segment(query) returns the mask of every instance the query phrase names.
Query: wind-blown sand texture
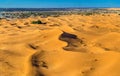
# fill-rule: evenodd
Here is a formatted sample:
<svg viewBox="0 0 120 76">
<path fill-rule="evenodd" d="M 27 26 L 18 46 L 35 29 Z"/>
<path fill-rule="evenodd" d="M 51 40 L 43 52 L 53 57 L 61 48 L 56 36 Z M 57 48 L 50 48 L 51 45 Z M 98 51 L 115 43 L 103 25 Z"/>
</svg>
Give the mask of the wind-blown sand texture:
<svg viewBox="0 0 120 76">
<path fill-rule="evenodd" d="M 4 19 L 0 20 L 0 76 L 120 76 L 120 16 L 118 15 L 111 14 L 109 15 L 94 15 L 90 16 L 72 15 L 68 15 L 57 17 L 53 17 L 43 18 L 39 17 L 23 19 L 7 20 Z M 31 24 L 31 22 L 36 20 L 40 20 L 47 24 Z"/>
</svg>

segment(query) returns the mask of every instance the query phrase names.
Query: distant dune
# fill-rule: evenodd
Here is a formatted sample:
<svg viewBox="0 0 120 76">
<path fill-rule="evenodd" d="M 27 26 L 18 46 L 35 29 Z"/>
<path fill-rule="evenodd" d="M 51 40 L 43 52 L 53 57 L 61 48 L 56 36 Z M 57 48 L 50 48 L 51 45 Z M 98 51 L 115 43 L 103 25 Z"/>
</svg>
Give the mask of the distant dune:
<svg viewBox="0 0 120 76">
<path fill-rule="evenodd" d="M 0 76 L 120 76 L 120 64 L 119 66 L 120 60 L 120 15 L 112 14 L 106 15 L 108 14 L 104 15 L 93 15 L 89 16 L 73 15 L 66 15 L 58 17 L 51 17 L 43 18 L 39 17 L 23 19 L 15 19 L 11 20 L 1 19 L 0 22 Z M 37 24 L 34 22 L 33 24 L 32 21 L 36 21 L 39 20 L 43 23 Z"/>
<path fill-rule="evenodd" d="M 109 10 L 120 10 L 120 8 L 106 8 Z"/>
</svg>

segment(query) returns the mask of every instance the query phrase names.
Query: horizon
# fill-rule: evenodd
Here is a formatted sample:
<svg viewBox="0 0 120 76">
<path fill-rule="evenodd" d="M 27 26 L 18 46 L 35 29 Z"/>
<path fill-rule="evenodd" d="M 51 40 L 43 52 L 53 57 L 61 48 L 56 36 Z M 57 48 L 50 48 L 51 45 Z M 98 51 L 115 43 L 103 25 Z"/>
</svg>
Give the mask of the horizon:
<svg viewBox="0 0 120 76">
<path fill-rule="evenodd" d="M 0 7 L 0 9 L 12 9 L 16 8 L 21 9 L 21 8 L 30 9 L 60 9 L 58 8 L 63 9 L 65 8 L 68 9 L 66 8 L 71 9 L 75 9 L 88 8 L 120 8 L 120 7 Z"/>
<path fill-rule="evenodd" d="M 80 0 L 82 1 L 74 0 L 75 1 L 71 0 L 64 0 L 66 1 L 62 0 L 43 0 L 45 1 L 37 0 L 3 0 L 5 1 L 1 0 L 0 0 L 1 4 L 0 2 L 0 8 L 92 8 L 90 7 L 94 8 L 92 7 L 97 8 L 120 8 L 120 1 L 116 0 L 105 0 L 107 1 L 101 0 L 97 0 L 99 1 L 94 0 L 90 1 L 91 0 Z"/>
</svg>

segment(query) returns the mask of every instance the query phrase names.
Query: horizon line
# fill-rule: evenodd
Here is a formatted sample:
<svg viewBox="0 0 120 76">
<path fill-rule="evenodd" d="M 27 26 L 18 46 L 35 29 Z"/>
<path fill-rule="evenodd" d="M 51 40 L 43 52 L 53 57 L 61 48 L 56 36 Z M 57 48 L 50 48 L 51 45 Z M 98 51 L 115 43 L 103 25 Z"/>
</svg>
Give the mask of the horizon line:
<svg viewBox="0 0 120 76">
<path fill-rule="evenodd" d="M 54 8 L 52 9 L 57 8 L 120 8 L 120 7 L 0 7 L 1 8 L 7 8 L 5 9 L 10 8 L 32 8 L 30 9 L 34 8 L 43 9 L 50 8 Z"/>
</svg>

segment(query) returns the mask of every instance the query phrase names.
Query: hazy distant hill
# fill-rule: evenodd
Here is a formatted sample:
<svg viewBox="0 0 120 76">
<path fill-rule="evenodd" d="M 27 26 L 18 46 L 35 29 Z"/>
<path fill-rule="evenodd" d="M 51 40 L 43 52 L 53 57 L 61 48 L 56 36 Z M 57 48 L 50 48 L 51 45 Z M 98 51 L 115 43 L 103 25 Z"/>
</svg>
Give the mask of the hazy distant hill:
<svg viewBox="0 0 120 76">
<path fill-rule="evenodd" d="M 64 10 L 62 11 L 67 10 L 73 10 L 70 8 L 0 8 L 0 11 L 59 11 Z"/>
<path fill-rule="evenodd" d="M 67 11 L 78 10 L 91 9 L 97 9 L 95 8 L 0 8 L 0 11 L 12 11 L 10 12 L 15 11 Z"/>
</svg>

